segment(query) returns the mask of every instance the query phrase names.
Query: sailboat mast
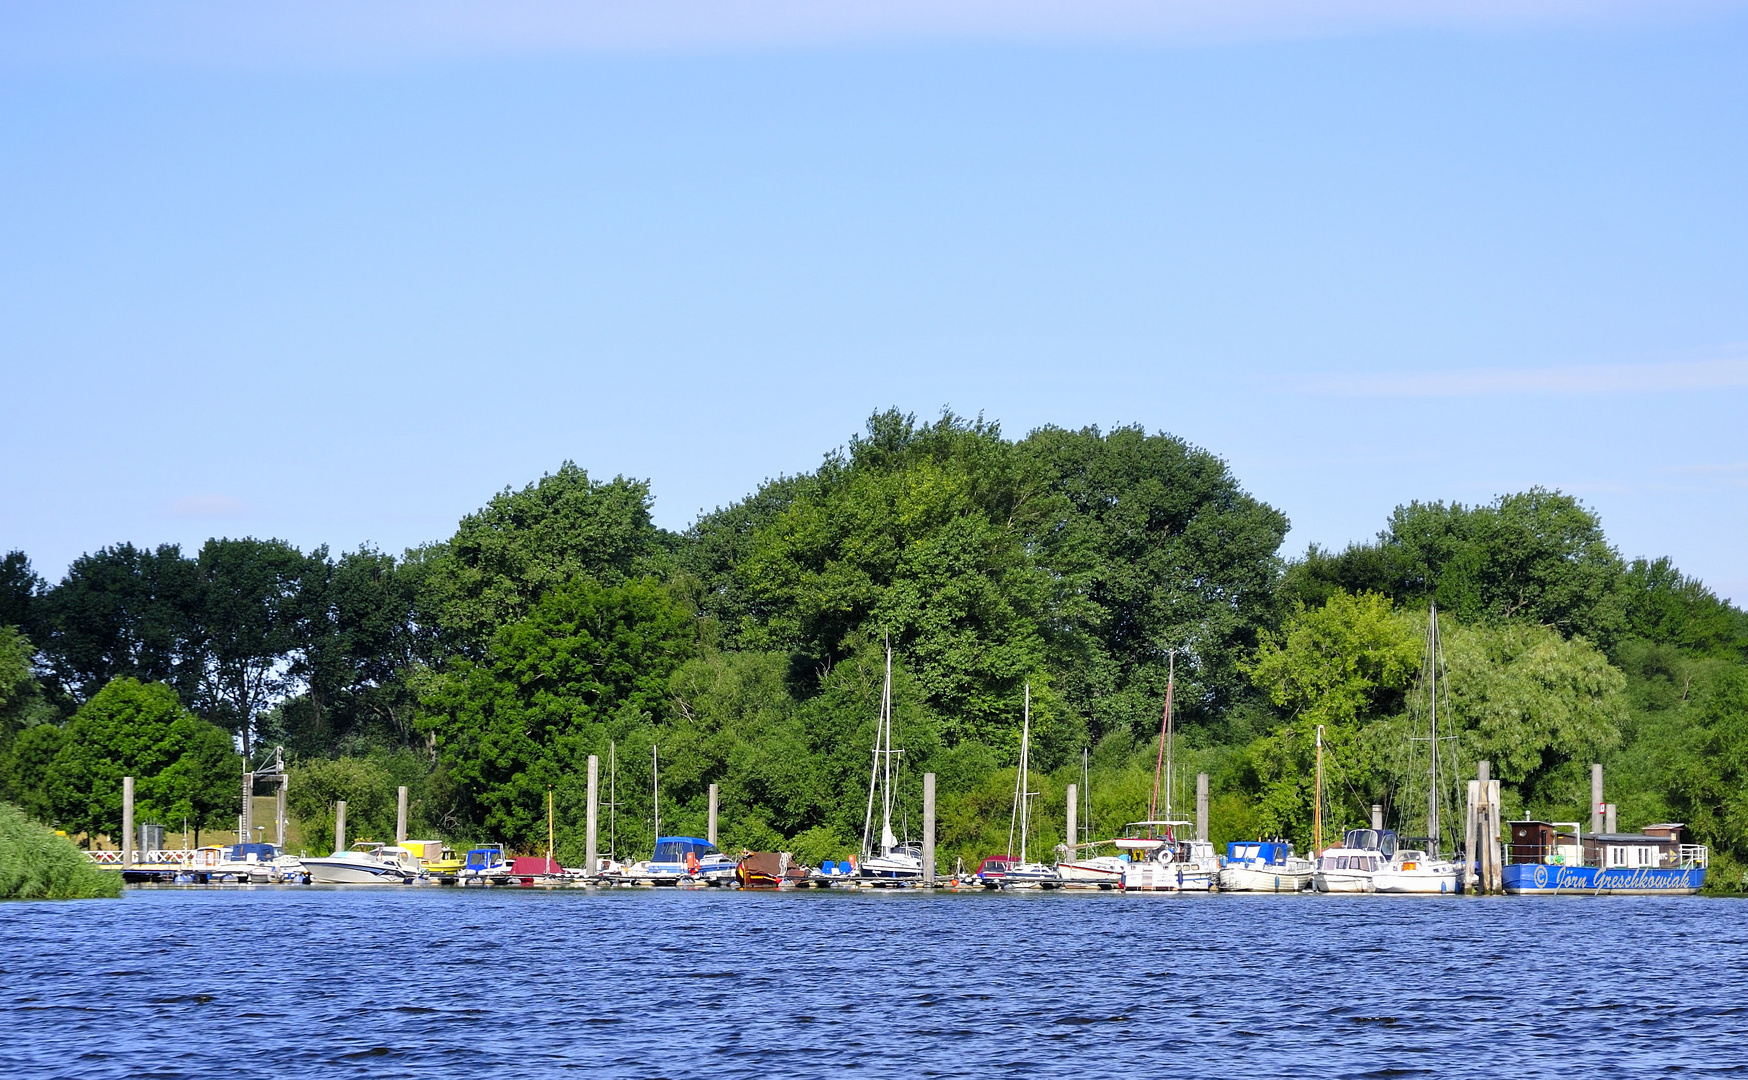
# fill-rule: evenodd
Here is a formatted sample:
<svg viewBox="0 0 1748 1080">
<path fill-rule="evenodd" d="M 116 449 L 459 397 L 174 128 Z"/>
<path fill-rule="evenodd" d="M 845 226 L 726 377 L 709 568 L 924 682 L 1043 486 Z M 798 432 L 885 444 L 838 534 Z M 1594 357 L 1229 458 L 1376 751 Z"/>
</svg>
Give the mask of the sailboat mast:
<svg viewBox="0 0 1748 1080">
<path fill-rule="evenodd" d="M 1435 857 L 1439 854 L 1440 840 L 1438 766 L 1437 704 L 1438 682 L 1438 627 L 1436 602 L 1430 606 L 1428 657 L 1430 673 L 1430 779 L 1427 822 L 1430 852 Z"/>
<path fill-rule="evenodd" d="M 1079 842 L 1084 843 L 1086 838 L 1093 834 L 1093 828 L 1090 816 L 1090 749 L 1083 747 L 1083 776 L 1081 796 L 1082 802 L 1082 809 L 1080 829 L 1082 835 Z M 1070 838 L 1070 843 L 1076 843 L 1075 838 Z"/>
<path fill-rule="evenodd" d="M 553 803 L 553 788 L 549 784 L 547 804 L 549 841 L 546 854 L 547 865 L 544 870 L 550 873 L 554 846 Z"/>
<path fill-rule="evenodd" d="M 610 819 L 609 858 L 611 862 L 617 863 L 616 846 L 616 814 L 617 808 L 616 785 L 616 743 L 610 740 L 610 784 L 609 803 Z"/>
<path fill-rule="evenodd" d="M 889 641 L 886 650 L 886 666 L 882 708 L 885 737 L 885 749 L 883 759 L 883 789 L 882 793 L 883 811 L 882 855 L 890 854 L 891 843 L 892 785 L 891 767 L 892 747 L 891 686 L 891 669 L 892 657 Z"/>
<path fill-rule="evenodd" d="M 1029 810 L 1030 802 L 1029 779 L 1029 681 L 1025 688 L 1020 774 L 1020 860 L 1022 864 L 1027 863 L 1027 835 L 1029 831 Z"/>
<path fill-rule="evenodd" d="M 1168 685 L 1165 709 L 1166 743 L 1165 756 L 1166 784 L 1165 819 L 1171 819 L 1172 799 L 1175 777 L 1172 760 L 1173 740 L 1172 708 L 1175 682 L 1175 648 L 1168 653 Z"/>
<path fill-rule="evenodd" d="M 657 842 L 659 843 L 660 830 L 659 825 L 659 768 L 658 749 L 656 745 L 652 743 L 652 792 L 654 816 L 655 836 Z"/>
<path fill-rule="evenodd" d="M 1313 854 L 1321 853 L 1323 846 L 1322 808 L 1323 772 L 1323 725 L 1319 724 L 1316 728 L 1316 766 L 1314 800 L 1314 835 Z"/>
</svg>

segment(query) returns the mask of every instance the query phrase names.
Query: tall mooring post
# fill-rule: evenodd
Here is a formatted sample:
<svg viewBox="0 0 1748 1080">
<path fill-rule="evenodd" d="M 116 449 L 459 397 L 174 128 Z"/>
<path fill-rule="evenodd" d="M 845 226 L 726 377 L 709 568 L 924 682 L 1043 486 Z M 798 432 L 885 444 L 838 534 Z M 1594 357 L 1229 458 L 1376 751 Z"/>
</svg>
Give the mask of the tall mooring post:
<svg viewBox="0 0 1748 1080">
<path fill-rule="evenodd" d="M 134 777 L 124 776 L 122 780 L 122 823 L 121 832 L 122 862 L 124 866 L 131 865 L 134 861 Z"/>
<path fill-rule="evenodd" d="M 1479 880 L 1477 838 L 1478 832 L 1478 818 L 1481 799 L 1481 786 L 1479 780 L 1468 780 L 1467 793 L 1461 884 L 1466 890 L 1474 891 Z"/>
<path fill-rule="evenodd" d="M 335 845 L 334 849 L 336 853 L 346 851 L 346 800 L 339 800 L 335 805 Z"/>
<path fill-rule="evenodd" d="M 719 788 L 715 783 L 709 785 L 708 792 L 708 808 L 707 839 L 711 845 L 717 845 L 718 828 Z"/>
<path fill-rule="evenodd" d="M 598 821 L 599 799 L 598 787 L 599 775 L 599 755 L 590 755 L 587 760 L 587 793 L 586 800 L 585 861 L 586 875 L 592 877 L 598 872 Z"/>
<path fill-rule="evenodd" d="M 1209 775 L 1205 773 L 1198 773 L 1196 779 L 1196 837 L 1198 841 L 1207 841 L 1209 837 L 1209 808 L 1210 800 Z"/>
<path fill-rule="evenodd" d="M 1605 804 L 1604 831 L 1609 834 L 1617 833 L 1617 804 L 1609 802 Z"/>
<path fill-rule="evenodd" d="M 276 828 L 276 843 L 283 851 L 287 818 L 287 796 L 288 780 L 282 779 L 277 789 L 276 798 L 275 820 Z"/>
<path fill-rule="evenodd" d="M 253 841 L 253 818 L 254 772 L 245 770 L 242 777 L 242 810 L 239 826 L 239 842 L 245 843 Z"/>
<path fill-rule="evenodd" d="M 923 879 L 925 886 L 932 887 L 936 884 L 935 847 L 935 785 L 936 773 L 930 772 L 923 775 L 923 830 L 922 847 Z"/>
<path fill-rule="evenodd" d="M 408 824 L 408 787 L 400 786 L 397 791 L 397 816 L 395 842 L 397 846 L 403 844 L 407 838 Z"/>
<path fill-rule="evenodd" d="M 1380 804 L 1372 804 L 1371 809 L 1371 829 L 1379 831 L 1383 830 L 1383 806 Z"/>
<path fill-rule="evenodd" d="M 1076 848 L 1078 829 L 1078 784 L 1069 784 L 1067 790 L 1067 804 L 1065 849 L 1068 853 L 1067 858 L 1073 858 Z"/>
<path fill-rule="evenodd" d="M 1590 831 L 1593 836 L 1604 831 L 1604 804 L 1603 765 L 1594 762 L 1591 766 L 1591 803 Z"/>
</svg>

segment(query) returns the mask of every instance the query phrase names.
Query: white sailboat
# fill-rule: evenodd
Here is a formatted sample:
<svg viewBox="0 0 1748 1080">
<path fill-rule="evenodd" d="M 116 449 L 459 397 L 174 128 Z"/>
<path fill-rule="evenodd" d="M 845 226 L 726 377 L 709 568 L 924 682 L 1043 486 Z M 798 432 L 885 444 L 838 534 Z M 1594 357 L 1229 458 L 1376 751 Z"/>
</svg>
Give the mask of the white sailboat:
<svg viewBox="0 0 1748 1080">
<path fill-rule="evenodd" d="M 1095 887 L 1109 889 L 1121 885 L 1127 861 L 1119 856 L 1080 856 L 1078 851 L 1102 846 L 1109 841 L 1075 843 L 1075 838 L 1070 837 L 1067 843 L 1058 848 L 1057 874 L 1065 887 L 1076 888 Z M 1092 835 L 1090 787 L 1090 753 L 1083 749 L 1083 771 L 1081 793 L 1083 835 Z"/>
<path fill-rule="evenodd" d="M 1045 864 L 1028 860 L 1028 843 L 1030 828 L 1030 807 L 1033 797 L 1040 793 L 1029 790 L 1029 681 L 1025 689 L 1021 752 L 1016 784 L 1008 847 L 1012 852 L 1015 827 L 1019 831 L 1020 851 L 1019 862 L 1006 870 L 1002 883 L 1004 888 L 1022 887 L 1045 888 L 1053 887 L 1061 881 L 1057 869 Z"/>
<path fill-rule="evenodd" d="M 1211 843 L 1199 840 L 1179 840 L 1177 830 L 1189 828 L 1192 822 L 1171 819 L 1173 727 L 1173 703 L 1175 687 L 1175 649 L 1169 655 L 1168 684 L 1162 720 L 1160 748 L 1148 820 L 1129 823 L 1130 835 L 1112 841 L 1120 850 L 1131 853 L 1122 875 L 1123 890 L 1179 892 L 1213 890 L 1219 870 L 1219 861 Z M 1163 780 L 1164 818 L 1158 817 Z"/>
<path fill-rule="evenodd" d="M 922 851 L 918 845 L 899 842 L 892 829 L 894 757 L 903 753 L 892 748 L 892 702 L 891 681 L 892 655 L 889 641 L 886 648 L 884 685 L 874 748 L 868 801 L 860 858 L 856 867 L 856 876 L 866 879 L 893 880 L 920 880 L 923 875 Z M 877 792 L 881 808 L 881 828 L 877 853 L 872 835 L 873 813 Z"/>
<path fill-rule="evenodd" d="M 1429 730 L 1427 740 L 1430 752 L 1427 812 L 1427 850 L 1402 849 L 1372 878 L 1375 891 L 1388 894 L 1456 894 L 1459 890 L 1459 868 L 1455 862 L 1441 857 L 1440 786 L 1440 742 L 1454 739 L 1454 735 L 1440 736 L 1438 726 L 1439 692 L 1444 687 L 1446 710 L 1449 714 L 1448 679 L 1442 684 L 1440 679 L 1443 657 L 1436 604 L 1430 606 L 1425 669 L 1427 674 Z"/>
</svg>

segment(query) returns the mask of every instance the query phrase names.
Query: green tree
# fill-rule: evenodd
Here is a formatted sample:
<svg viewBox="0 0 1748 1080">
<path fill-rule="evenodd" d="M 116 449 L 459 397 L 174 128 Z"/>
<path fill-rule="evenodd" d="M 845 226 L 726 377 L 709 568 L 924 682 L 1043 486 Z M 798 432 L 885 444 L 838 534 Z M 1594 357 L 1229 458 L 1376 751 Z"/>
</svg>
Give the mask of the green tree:
<svg viewBox="0 0 1748 1080">
<path fill-rule="evenodd" d="M 197 558 L 198 598 L 194 610 L 201 667 L 197 700 L 207 717 L 239 733 L 245 758 L 252 756 L 257 719 L 295 685 L 293 665 L 307 638 L 309 582 L 326 568 L 325 548 L 307 556 L 283 540 L 209 539 Z"/>
<path fill-rule="evenodd" d="M 573 793 L 587 754 L 603 752 L 609 739 L 645 726 L 664 706 L 671 672 L 697 647 L 692 613 L 652 579 L 634 579 L 612 587 L 581 577 L 546 593 L 525 616 L 500 628 L 483 660 L 455 659 L 445 673 L 432 679 L 421 694 L 421 728 L 434 735 L 438 756 L 466 800 L 468 816 L 508 843 L 533 851 L 544 847 L 547 787 L 564 787 L 568 809 L 581 804 Z"/>
<path fill-rule="evenodd" d="M 504 490 L 479 511 L 463 518 L 454 536 L 444 543 L 413 554 L 411 573 L 419 580 L 428 617 L 446 633 L 449 645 L 477 658 L 498 629 L 524 615 L 543 595 L 581 575 L 612 585 L 655 569 L 662 553 L 657 531 L 650 521 L 648 484 L 620 477 L 604 482 L 592 481 L 585 471 L 568 461 L 556 472 L 518 491 Z"/>
<path fill-rule="evenodd" d="M 355 757 L 313 760 L 293 766 L 287 800 L 287 811 L 298 821 L 306 846 L 312 851 L 325 851 L 335 826 L 336 802 L 347 802 L 347 839 L 370 840 L 387 843 L 393 841 L 398 809 L 397 778 L 376 759 Z"/>
<path fill-rule="evenodd" d="M 60 684 L 86 698 L 117 677 L 168 683 L 190 701 L 197 691 L 203 668 L 193 619 L 199 603 L 199 580 L 193 561 L 184 558 L 176 544 L 147 549 L 124 543 L 76 558 L 59 584 L 35 601 L 38 642 Z"/>
<path fill-rule="evenodd" d="M 112 681 L 82 706 L 65 728 L 63 743 L 47 769 L 46 787 L 56 821 L 70 832 L 116 835 L 121 825 L 121 780 L 126 775 L 135 776 L 136 820 L 169 823 L 186 815 L 196 830 L 229 820 L 240 802 L 241 760 L 228 749 L 229 737 L 185 709 L 169 686 L 125 678 Z"/>
<path fill-rule="evenodd" d="M 0 626 L 12 626 L 20 628 L 28 634 L 34 632 L 34 620 L 37 600 L 47 585 L 34 571 L 26 554 L 15 550 L 0 558 Z"/>
</svg>

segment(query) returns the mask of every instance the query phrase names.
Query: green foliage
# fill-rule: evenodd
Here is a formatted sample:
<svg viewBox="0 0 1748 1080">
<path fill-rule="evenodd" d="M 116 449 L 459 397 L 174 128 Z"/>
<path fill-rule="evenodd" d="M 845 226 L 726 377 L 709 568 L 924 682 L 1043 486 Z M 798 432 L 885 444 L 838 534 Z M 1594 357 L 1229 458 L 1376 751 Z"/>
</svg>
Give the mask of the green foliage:
<svg viewBox="0 0 1748 1080">
<path fill-rule="evenodd" d="M 135 821 L 179 822 L 185 817 L 195 829 L 231 822 L 240 798 L 241 760 L 232 751 L 228 735 L 183 708 L 174 691 L 165 685 L 124 678 L 112 681 L 83 705 L 66 727 L 61 745 L 47 766 L 44 787 L 57 824 L 71 832 L 116 835 L 121 825 L 122 777 L 135 776 Z"/>
<path fill-rule="evenodd" d="M 1654 644 L 1674 646 L 1686 655 L 1748 660 L 1748 614 L 1725 603 L 1699 581 L 1682 574 L 1667 557 L 1654 560 L 1635 559 L 1625 573 L 1627 622 L 1632 636 Z"/>
<path fill-rule="evenodd" d="M 696 648 L 692 615 L 657 583 L 643 578 L 608 587 L 580 577 L 543 595 L 523 617 L 500 628 L 483 660 L 456 659 L 445 673 L 431 680 L 422 692 L 420 726 L 434 736 L 438 757 L 454 778 L 473 820 L 515 847 L 532 850 L 544 847 L 546 790 L 564 788 L 566 807 L 581 807 L 574 791 L 579 763 L 590 753 L 604 753 L 612 737 L 632 733 L 664 705 L 670 673 Z"/>
<path fill-rule="evenodd" d="M 97 869 L 71 841 L 32 821 L 17 807 L 0 802 L 0 900 L 36 899 L 65 900 L 120 897 L 123 885 L 120 873 Z"/>
<path fill-rule="evenodd" d="M 343 757 L 334 759 L 320 759 L 292 767 L 287 799 L 288 812 L 299 822 L 306 847 L 314 854 L 324 853 L 335 828 L 336 802 L 346 801 L 348 842 L 359 839 L 393 843 L 397 813 L 397 787 L 395 775 L 379 759 Z"/>
<path fill-rule="evenodd" d="M 1290 570 L 1284 590 L 1303 603 L 1318 603 L 1336 589 L 1378 592 L 1400 602 L 1436 602 L 1440 609 L 1464 621 L 1521 619 L 1554 627 L 1567 636 L 1580 635 L 1610 650 L 1627 631 L 1627 585 L 1621 559 L 1605 540 L 1598 517 L 1569 495 L 1535 488 L 1527 492 L 1502 496 L 1487 506 L 1419 502 L 1397 507 L 1375 545 L 1353 545 L 1339 555 L 1313 548 Z"/>
<path fill-rule="evenodd" d="M 522 617 L 545 593 L 564 586 L 580 575 L 612 585 L 651 570 L 659 557 L 658 536 L 650 520 L 648 483 L 618 477 L 606 482 L 591 481 L 586 472 L 567 461 L 558 471 L 519 491 L 504 490 L 477 513 L 464 517 L 452 539 L 417 556 L 424 608 L 449 637 L 452 645 L 476 656 L 502 627 Z"/>
</svg>

